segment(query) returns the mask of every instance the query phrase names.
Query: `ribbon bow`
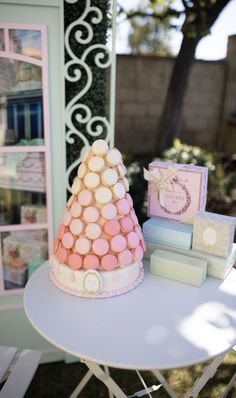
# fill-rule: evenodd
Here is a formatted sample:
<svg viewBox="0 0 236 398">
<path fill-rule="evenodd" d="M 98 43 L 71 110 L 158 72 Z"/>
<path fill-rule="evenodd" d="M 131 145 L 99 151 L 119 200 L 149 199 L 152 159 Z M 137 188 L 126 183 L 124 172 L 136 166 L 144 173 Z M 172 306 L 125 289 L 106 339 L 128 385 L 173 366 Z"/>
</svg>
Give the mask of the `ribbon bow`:
<svg viewBox="0 0 236 398">
<path fill-rule="evenodd" d="M 151 194 L 158 193 L 158 189 L 159 191 L 159 195 L 160 205 L 165 206 L 166 199 L 165 196 L 166 191 L 172 191 L 173 189 L 171 182 L 167 182 L 168 179 L 177 172 L 177 169 L 173 167 L 167 167 L 167 172 L 165 176 L 163 176 L 158 168 L 153 168 L 153 169 L 149 171 L 144 168 L 144 178 L 151 183 L 149 189 L 149 193 Z"/>
<path fill-rule="evenodd" d="M 166 176 L 163 176 L 157 167 L 149 171 L 148 170 L 144 168 L 144 178 L 154 184 L 151 185 L 157 185 L 157 187 L 162 188 L 160 189 L 171 191 L 172 189 L 172 187 L 171 182 L 167 182 L 167 180 L 171 175 L 176 173 L 176 168 L 168 168 L 167 171 L 168 171 Z M 156 192 L 156 186 L 155 188 L 153 187 Z"/>
</svg>

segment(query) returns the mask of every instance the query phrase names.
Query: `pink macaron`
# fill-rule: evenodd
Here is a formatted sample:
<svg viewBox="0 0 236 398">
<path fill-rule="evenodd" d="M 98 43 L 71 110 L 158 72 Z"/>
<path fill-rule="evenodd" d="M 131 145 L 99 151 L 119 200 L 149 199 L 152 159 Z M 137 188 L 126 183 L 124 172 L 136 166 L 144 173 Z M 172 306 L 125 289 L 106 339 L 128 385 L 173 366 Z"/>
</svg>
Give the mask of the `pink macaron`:
<svg viewBox="0 0 236 398">
<path fill-rule="evenodd" d="M 134 225 L 138 225 L 139 224 L 138 219 L 134 210 L 135 209 L 131 209 L 130 214 L 131 217 L 134 223 Z"/>
<path fill-rule="evenodd" d="M 84 268 L 89 269 L 98 269 L 100 264 L 99 258 L 95 255 L 93 254 L 89 254 L 84 257 L 83 264 Z"/>
<path fill-rule="evenodd" d="M 63 223 L 66 227 L 67 226 L 70 224 L 72 217 L 70 211 L 71 210 L 65 210 L 63 218 Z"/>
<path fill-rule="evenodd" d="M 111 203 L 108 203 L 103 206 L 101 210 L 102 217 L 106 219 L 106 220 L 110 220 L 116 217 L 117 213 L 117 209 L 115 205 Z"/>
<path fill-rule="evenodd" d="M 93 195 L 92 192 L 86 189 L 83 189 L 78 195 L 78 201 L 81 206 L 89 206 L 91 203 L 93 199 Z"/>
<path fill-rule="evenodd" d="M 62 243 L 64 247 L 64 248 L 69 249 L 73 247 L 74 243 L 74 237 L 70 232 L 66 232 L 63 236 L 62 239 Z"/>
<path fill-rule="evenodd" d="M 93 206 L 88 206 L 90 207 L 85 208 L 83 213 L 83 217 L 86 222 L 91 223 L 96 222 L 99 218 L 100 214 L 98 209 L 97 208 Z"/>
<path fill-rule="evenodd" d="M 103 227 L 106 234 L 110 236 L 114 236 L 119 234 L 121 228 L 120 223 L 116 220 L 110 220 L 106 222 Z"/>
<path fill-rule="evenodd" d="M 65 224 L 60 224 L 59 229 L 58 227 L 57 237 L 60 241 L 61 240 L 63 236 L 66 231 L 66 229 L 64 225 Z"/>
<path fill-rule="evenodd" d="M 102 238 L 99 238 L 95 240 L 92 245 L 92 248 L 95 254 L 99 255 L 97 256 L 102 256 L 106 254 L 109 250 L 109 245 L 108 241 Z"/>
<path fill-rule="evenodd" d="M 140 240 L 143 239 L 142 231 L 140 226 L 139 225 L 135 225 L 134 230 L 135 232 L 138 236 Z"/>
<path fill-rule="evenodd" d="M 128 200 L 129 203 L 131 208 L 133 207 L 133 200 L 130 194 L 128 193 L 127 192 L 125 196 L 126 200 Z"/>
<path fill-rule="evenodd" d="M 80 216 L 81 212 L 82 209 L 80 203 L 79 205 L 78 201 L 74 201 L 70 209 L 70 210 L 72 217 L 76 218 Z"/>
<path fill-rule="evenodd" d="M 91 241 L 85 237 L 80 237 L 82 238 L 78 238 L 75 243 L 75 247 L 76 251 L 80 254 L 86 254 L 90 251 L 91 247 Z"/>
<path fill-rule="evenodd" d="M 96 223 L 90 223 L 86 226 L 85 231 L 85 233 L 88 238 L 94 240 L 100 237 L 100 236 L 102 232 L 100 225 L 99 225 Z"/>
<path fill-rule="evenodd" d="M 59 261 L 61 264 L 66 263 L 68 253 L 66 249 L 63 247 L 62 247 L 58 250 L 58 254 L 57 254 Z"/>
<path fill-rule="evenodd" d="M 133 222 L 130 216 L 127 216 L 123 217 L 123 218 L 119 220 L 121 227 L 122 232 L 126 233 L 131 231 L 133 230 L 133 226 L 134 226 Z"/>
<path fill-rule="evenodd" d="M 83 222 L 79 219 L 76 218 L 72 220 L 70 224 L 70 230 L 72 233 L 73 234 L 77 236 L 77 235 L 81 234 L 81 231 L 82 233 L 84 227 Z"/>
<path fill-rule="evenodd" d="M 127 199 L 123 198 L 124 199 L 121 199 L 116 202 L 116 206 L 117 208 L 118 214 L 123 215 L 127 215 L 129 213 L 130 209 L 130 205 Z"/>
<path fill-rule="evenodd" d="M 132 249 L 136 248 L 137 246 L 138 248 L 139 242 L 139 238 L 137 234 L 133 231 L 132 231 L 127 234 L 128 247 Z"/>
<path fill-rule="evenodd" d="M 121 252 L 126 249 L 127 243 L 127 242 L 124 236 L 120 235 L 115 235 L 111 240 L 111 249 L 115 252 Z"/>
<path fill-rule="evenodd" d="M 54 244 L 53 253 L 56 254 L 57 254 L 58 251 L 61 246 L 61 244 L 59 240 L 60 239 L 56 239 L 55 243 Z"/>
<path fill-rule="evenodd" d="M 118 254 L 119 265 L 120 264 L 122 266 L 126 266 L 132 263 L 133 258 L 132 253 L 130 250 L 127 249 L 122 252 Z"/>
<path fill-rule="evenodd" d="M 142 237 L 140 244 L 141 242 L 141 246 L 144 252 L 147 250 L 147 247 L 145 242 L 143 238 Z"/>
<path fill-rule="evenodd" d="M 68 200 L 67 203 L 67 207 L 70 207 L 75 199 L 76 197 L 76 195 L 72 194 Z"/>
<path fill-rule="evenodd" d="M 118 264 L 117 257 L 115 255 L 111 254 L 107 254 L 103 256 L 101 260 L 101 264 L 104 270 L 105 269 L 106 271 L 110 271 L 116 268 Z"/>
<path fill-rule="evenodd" d="M 68 265 L 74 270 L 80 269 L 82 266 L 82 262 L 83 262 L 82 258 L 83 257 L 76 253 L 72 253 L 74 254 L 70 254 L 68 258 Z"/>
<path fill-rule="evenodd" d="M 138 247 L 134 249 L 134 257 L 136 261 L 141 261 L 143 258 L 143 250 L 141 246 L 139 245 Z"/>
</svg>

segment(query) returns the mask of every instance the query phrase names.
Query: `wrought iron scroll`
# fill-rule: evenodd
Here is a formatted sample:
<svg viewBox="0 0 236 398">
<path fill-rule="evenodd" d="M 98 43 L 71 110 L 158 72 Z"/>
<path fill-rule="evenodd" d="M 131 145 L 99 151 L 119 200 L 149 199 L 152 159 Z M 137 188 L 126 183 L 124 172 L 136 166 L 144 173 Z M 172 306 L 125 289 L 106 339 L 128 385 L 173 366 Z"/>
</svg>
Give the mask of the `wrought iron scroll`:
<svg viewBox="0 0 236 398">
<path fill-rule="evenodd" d="M 69 87 L 72 94 L 67 101 L 65 111 L 66 137 L 67 161 L 67 188 L 69 191 L 76 170 L 82 159 L 83 152 L 96 138 L 104 138 L 112 147 L 114 140 L 114 113 L 115 91 L 115 27 L 116 23 L 115 6 L 115 0 L 111 4 L 109 0 L 103 1 L 113 10 L 109 13 L 112 15 L 112 49 L 109 49 L 104 39 L 109 32 L 105 32 L 101 43 L 97 42 L 95 35 L 96 28 L 101 24 L 104 23 L 103 19 L 109 17 L 100 9 L 98 0 L 65 0 L 65 6 L 69 4 L 72 6 L 79 8 L 79 15 L 65 27 L 65 64 L 64 75 L 66 83 Z M 96 70 L 103 70 L 109 72 L 109 80 L 107 79 L 108 73 L 103 73 L 104 84 L 108 86 L 109 98 L 97 98 L 93 86 L 96 82 L 94 76 L 96 76 Z M 104 101 L 104 108 L 98 114 L 94 113 L 95 105 L 99 101 Z M 77 154 L 72 152 L 76 148 Z"/>
</svg>

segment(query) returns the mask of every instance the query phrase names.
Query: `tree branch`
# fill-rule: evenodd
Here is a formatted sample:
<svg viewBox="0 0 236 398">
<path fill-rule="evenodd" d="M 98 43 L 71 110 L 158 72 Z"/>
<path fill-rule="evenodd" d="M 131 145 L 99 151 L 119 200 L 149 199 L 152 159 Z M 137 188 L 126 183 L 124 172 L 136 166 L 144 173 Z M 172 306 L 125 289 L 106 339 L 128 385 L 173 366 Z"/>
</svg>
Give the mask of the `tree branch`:
<svg viewBox="0 0 236 398">
<path fill-rule="evenodd" d="M 217 0 L 214 4 L 214 5 L 209 8 L 207 20 L 209 27 L 210 28 L 214 23 L 218 17 L 221 12 L 224 8 L 230 1 L 231 0 Z"/>
<path fill-rule="evenodd" d="M 126 19 L 131 19 L 137 17 L 142 17 L 146 18 L 148 17 L 156 19 L 163 20 L 167 19 L 169 17 L 174 17 L 178 18 L 181 16 L 179 15 L 185 14 L 185 10 L 179 11 L 176 10 L 171 8 L 168 8 L 165 12 L 161 13 L 151 12 L 147 12 L 139 10 L 135 11 L 125 11 L 125 9 L 119 5 L 119 9 L 118 13 L 120 14 L 124 13 L 126 15 Z"/>
</svg>

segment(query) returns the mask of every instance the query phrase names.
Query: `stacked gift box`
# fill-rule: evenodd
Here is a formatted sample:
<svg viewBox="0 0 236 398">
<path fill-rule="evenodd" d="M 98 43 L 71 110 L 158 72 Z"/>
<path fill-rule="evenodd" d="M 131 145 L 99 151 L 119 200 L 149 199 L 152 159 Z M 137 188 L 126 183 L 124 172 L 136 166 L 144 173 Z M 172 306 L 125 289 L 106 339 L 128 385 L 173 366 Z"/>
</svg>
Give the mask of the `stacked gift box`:
<svg viewBox="0 0 236 398">
<path fill-rule="evenodd" d="M 225 279 L 235 263 L 236 257 L 236 246 L 233 242 L 236 222 L 236 218 L 213 213 L 205 211 L 207 192 L 208 169 L 204 167 L 154 161 L 149 166 L 149 170 L 144 170 L 144 175 L 148 182 L 148 214 L 150 218 L 143 225 L 143 233 L 147 248 L 145 257 L 150 260 L 150 269 L 152 274 L 200 287 L 207 275 L 216 278 Z"/>
<path fill-rule="evenodd" d="M 23 287 L 35 268 L 42 264 L 46 260 L 48 255 L 47 250 L 47 230 L 36 230 L 34 231 L 19 231 L 10 232 L 3 240 L 3 261 L 4 279 L 6 287 L 7 288 Z"/>
</svg>

